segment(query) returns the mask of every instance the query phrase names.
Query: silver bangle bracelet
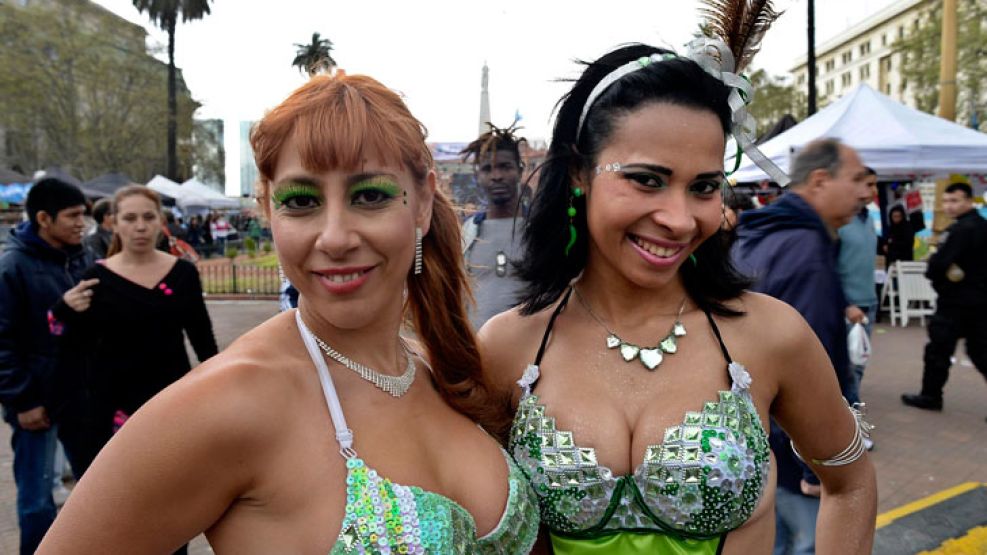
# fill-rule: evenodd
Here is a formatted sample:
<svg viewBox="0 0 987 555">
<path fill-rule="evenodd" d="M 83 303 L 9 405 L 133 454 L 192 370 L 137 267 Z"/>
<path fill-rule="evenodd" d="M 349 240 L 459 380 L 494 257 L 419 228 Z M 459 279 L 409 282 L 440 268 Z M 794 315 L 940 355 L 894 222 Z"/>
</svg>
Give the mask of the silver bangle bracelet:
<svg viewBox="0 0 987 555">
<path fill-rule="evenodd" d="M 852 406 L 843 398 L 854 419 L 855 425 L 855 431 L 854 436 L 850 443 L 844 450 L 830 458 L 823 460 L 812 458 L 810 463 L 821 466 L 842 466 L 850 464 L 859 459 L 867 451 L 863 440 L 870 437 L 870 434 L 874 427 L 864 420 L 865 412 L 865 403 L 856 403 Z M 802 461 L 806 462 L 795 446 L 794 441 L 790 441 L 791 447 L 795 455 Z"/>
</svg>

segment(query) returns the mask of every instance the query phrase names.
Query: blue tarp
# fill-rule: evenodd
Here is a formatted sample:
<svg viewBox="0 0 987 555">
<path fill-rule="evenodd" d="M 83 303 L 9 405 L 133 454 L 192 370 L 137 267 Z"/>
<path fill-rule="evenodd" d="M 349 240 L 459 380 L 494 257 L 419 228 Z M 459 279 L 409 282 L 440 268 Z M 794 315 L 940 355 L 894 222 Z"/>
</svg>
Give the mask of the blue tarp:
<svg viewBox="0 0 987 555">
<path fill-rule="evenodd" d="M 14 183 L 0 186 L 0 202 L 4 202 L 10 204 L 24 204 L 28 192 L 32 186 L 32 183 Z"/>
</svg>

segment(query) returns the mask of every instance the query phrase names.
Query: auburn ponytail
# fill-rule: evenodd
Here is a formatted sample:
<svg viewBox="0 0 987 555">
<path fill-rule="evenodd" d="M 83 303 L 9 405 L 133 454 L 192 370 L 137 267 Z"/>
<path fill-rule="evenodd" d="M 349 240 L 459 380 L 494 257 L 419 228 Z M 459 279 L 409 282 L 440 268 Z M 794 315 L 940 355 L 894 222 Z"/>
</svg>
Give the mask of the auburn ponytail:
<svg viewBox="0 0 987 555">
<path fill-rule="evenodd" d="M 469 297 L 469 286 L 462 253 L 459 221 L 450 201 L 438 190 L 434 198 L 430 231 L 423 239 L 423 270 L 421 274 L 409 276 L 409 303 L 413 328 L 418 338 L 427 350 L 437 388 L 448 404 L 482 425 L 491 434 L 501 438 L 510 423 L 510 399 L 505 395 L 503 399 L 495 398 L 496 394 L 485 382 L 478 348 L 466 308 L 466 303 Z"/>
</svg>

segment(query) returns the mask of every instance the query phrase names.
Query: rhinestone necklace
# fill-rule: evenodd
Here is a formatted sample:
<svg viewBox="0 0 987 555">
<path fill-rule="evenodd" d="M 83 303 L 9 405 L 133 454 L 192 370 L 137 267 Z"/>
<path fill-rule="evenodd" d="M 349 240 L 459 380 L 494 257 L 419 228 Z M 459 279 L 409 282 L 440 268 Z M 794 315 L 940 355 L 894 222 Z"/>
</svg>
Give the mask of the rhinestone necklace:
<svg viewBox="0 0 987 555">
<path fill-rule="evenodd" d="M 411 353 L 406 346 L 402 343 L 407 361 L 406 371 L 400 376 L 392 376 L 383 374 L 371 368 L 350 359 L 334 349 L 317 336 L 312 334 L 316 342 L 328 357 L 356 373 L 363 379 L 371 383 L 378 388 L 396 398 L 403 396 L 414 382 L 416 369 Z"/>
<path fill-rule="evenodd" d="M 577 289 L 572 287 L 580 303 L 597 324 L 607 331 L 606 343 L 607 349 L 618 349 L 624 361 L 629 363 L 636 358 L 650 371 L 656 370 L 663 360 L 665 354 L 673 354 L 677 352 L 677 338 L 681 337 L 686 335 L 686 329 L 680 320 L 686 304 L 686 298 L 683 299 L 673 324 L 664 338 L 654 347 L 642 347 L 623 340 L 604 323 L 593 311 Z"/>
</svg>

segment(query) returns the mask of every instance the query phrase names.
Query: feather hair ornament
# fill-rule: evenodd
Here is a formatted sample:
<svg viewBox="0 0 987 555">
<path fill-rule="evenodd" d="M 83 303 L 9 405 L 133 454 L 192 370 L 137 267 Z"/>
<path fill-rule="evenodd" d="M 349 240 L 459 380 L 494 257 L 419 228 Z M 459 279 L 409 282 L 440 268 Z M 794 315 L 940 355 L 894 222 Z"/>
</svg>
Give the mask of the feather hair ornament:
<svg viewBox="0 0 987 555">
<path fill-rule="evenodd" d="M 702 0 L 704 6 L 699 9 L 707 21 L 707 28 L 727 44 L 735 60 L 734 72 L 739 74 L 745 69 L 759 50 L 761 40 L 768 29 L 782 13 L 775 10 L 770 0 Z"/>
</svg>

